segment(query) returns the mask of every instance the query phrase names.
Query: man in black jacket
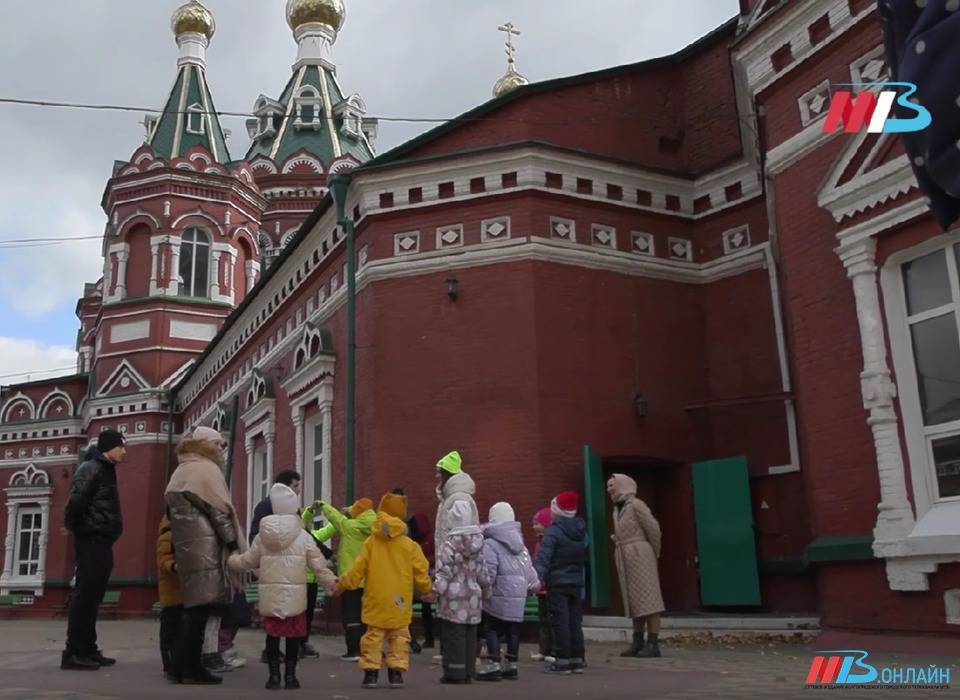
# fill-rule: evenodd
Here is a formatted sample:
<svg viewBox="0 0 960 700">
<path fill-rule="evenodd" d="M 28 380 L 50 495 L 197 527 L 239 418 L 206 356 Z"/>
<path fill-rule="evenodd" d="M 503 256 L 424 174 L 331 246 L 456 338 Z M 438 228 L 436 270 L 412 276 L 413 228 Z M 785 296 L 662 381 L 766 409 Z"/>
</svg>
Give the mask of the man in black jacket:
<svg viewBox="0 0 960 700">
<path fill-rule="evenodd" d="M 61 668 L 67 670 L 96 670 L 103 666 L 112 666 L 116 660 L 104 657 L 97 646 L 96 625 L 99 607 L 104 597 L 113 565 L 113 545 L 121 535 L 123 526 L 115 466 L 127 455 L 123 435 L 117 431 L 107 430 L 100 433 L 96 447 L 91 447 L 74 475 L 65 512 L 65 527 L 74 535 L 76 556 L 76 582 L 70 601 L 66 648 L 62 656 Z"/>
</svg>

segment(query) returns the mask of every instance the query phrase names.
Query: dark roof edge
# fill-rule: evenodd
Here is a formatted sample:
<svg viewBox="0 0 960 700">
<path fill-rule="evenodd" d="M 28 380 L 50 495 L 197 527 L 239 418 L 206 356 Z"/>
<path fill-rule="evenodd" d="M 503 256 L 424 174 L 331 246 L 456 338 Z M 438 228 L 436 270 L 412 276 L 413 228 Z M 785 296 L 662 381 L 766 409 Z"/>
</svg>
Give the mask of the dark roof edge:
<svg viewBox="0 0 960 700">
<path fill-rule="evenodd" d="M 43 379 L 26 382 L 21 382 L 1 385 L 3 390 L 19 389 L 24 387 L 28 387 L 49 384 L 65 383 L 83 379 L 85 383 L 90 377 L 86 374 L 75 374 L 71 375 L 64 375 L 47 379 Z"/>
<path fill-rule="evenodd" d="M 710 47 L 730 34 L 732 39 L 739 21 L 739 16 L 734 16 L 707 34 L 675 53 L 638 62 L 529 84 L 516 89 L 502 96 L 488 101 L 384 153 L 361 166 L 358 171 L 374 168 L 401 158 L 407 153 L 461 126 L 462 122 L 481 117 L 523 97 L 561 88 L 595 81 L 641 69 L 649 69 L 677 64 Z"/>
<path fill-rule="evenodd" d="M 576 155 L 649 172 L 658 175 L 693 181 L 720 168 L 725 167 L 742 157 L 742 153 L 735 154 L 699 171 L 686 172 L 648 165 L 641 162 L 622 159 L 592 151 L 568 147 L 534 139 L 522 140 L 480 147 L 410 158 L 390 163 L 384 163 L 372 168 L 362 167 L 353 172 L 372 173 L 421 165 L 523 148 L 536 147 L 571 155 Z"/>
<path fill-rule="evenodd" d="M 196 357 L 194 363 L 184 376 L 171 390 L 174 397 L 178 395 L 183 386 L 193 377 L 203 363 L 215 350 L 220 342 L 233 326 L 239 318 L 283 266 L 317 223 L 333 202 L 332 195 L 328 192 L 304 222 L 296 234 L 262 276 L 252 290 L 246 295 L 244 299 L 226 318 L 218 333 L 209 343 L 204 351 Z"/>
</svg>

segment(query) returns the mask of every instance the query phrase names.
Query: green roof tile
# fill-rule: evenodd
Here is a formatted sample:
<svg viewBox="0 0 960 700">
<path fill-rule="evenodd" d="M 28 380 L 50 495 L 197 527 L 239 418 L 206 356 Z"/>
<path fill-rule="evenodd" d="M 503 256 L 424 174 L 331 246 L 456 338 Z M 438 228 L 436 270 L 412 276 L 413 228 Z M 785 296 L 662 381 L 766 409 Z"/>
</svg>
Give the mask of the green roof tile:
<svg viewBox="0 0 960 700">
<path fill-rule="evenodd" d="M 192 147 L 199 145 L 207 149 L 219 163 L 227 163 L 231 161 L 224 132 L 208 87 L 203 69 L 191 64 L 185 64 L 180 68 L 177 79 L 165 106 L 164 111 L 148 143 L 160 157 L 169 160 L 180 157 Z M 191 133 L 189 108 L 193 106 L 198 106 L 199 116 L 194 118 L 202 121 L 202 133 Z M 180 114 L 181 102 L 186 113 Z"/>
</svg>

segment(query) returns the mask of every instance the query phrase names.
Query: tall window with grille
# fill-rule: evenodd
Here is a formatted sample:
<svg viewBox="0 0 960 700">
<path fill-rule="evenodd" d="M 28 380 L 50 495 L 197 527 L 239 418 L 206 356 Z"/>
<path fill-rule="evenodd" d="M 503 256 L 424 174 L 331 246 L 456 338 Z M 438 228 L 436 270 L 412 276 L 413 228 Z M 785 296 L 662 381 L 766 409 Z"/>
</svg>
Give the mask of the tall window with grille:
<svg viewBox="0 0 960 700">
<path fill-rule="evenodd" d="M 255 450 L 253 457 L 254 464 L 253 469 L 253 504 L 255 505 L 269 496 L 271 485 L 271 476 L 269 466 L 267 448 L 265 445 Z"/>
<path fill-rule="evenodd" d="M 181 240 L 179 263 L 180 289 L 180 294 L 184 296 L 205 298 L 209 296 L 210 239 L 205 232 L 197 228 L 189 228 L 184 233 Z"/>
<path fill-rule="evenodd" d="M 902 280 L 912 362 L 916 375 L 923 434 L 929 468 L 928 481 L 933 500 L 960 499 L 960 274 L 960 244 L 954 244 L 911 260 L 902 266 Z"/>
<path fill-rule="evenodd" d="M 14 570 L 15 575 L 23 577 L 36 576 L 40 567 L 40 544 L 43 528 L 41 508 L 20 508 L 17 515 L 17 529 L 15 541 Z"/>
</svg>

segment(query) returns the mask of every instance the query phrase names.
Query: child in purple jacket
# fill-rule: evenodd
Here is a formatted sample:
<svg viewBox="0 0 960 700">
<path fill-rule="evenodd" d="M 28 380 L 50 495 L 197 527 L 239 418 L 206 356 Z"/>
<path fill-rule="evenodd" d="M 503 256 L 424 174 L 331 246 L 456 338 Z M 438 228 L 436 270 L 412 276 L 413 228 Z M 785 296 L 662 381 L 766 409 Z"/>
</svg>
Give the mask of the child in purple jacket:
<svg viewBox="0 0 960 700">
<path fill-rule="evenodd" d="M 478 669 L 477 680 L 496 681 L 503 679 L 517 680 L 521 625 L 523 621 L 527 596 L 538 591 L 540 582 L 527 549 L 524 545 L 520 523 L 516 521 L 513 509 L 507 502 L 496 503 L 490 510 L 489 523 L 483 531 L 484 541 L 483 557 L 487 575 L 491 583 L 491 596 L 483 601 L 483 624 L 487 649 L 487 661 Z M 500 641 L 506 641 L 507 651 L 505 663 L 501 664 Z"/>
</svg>

